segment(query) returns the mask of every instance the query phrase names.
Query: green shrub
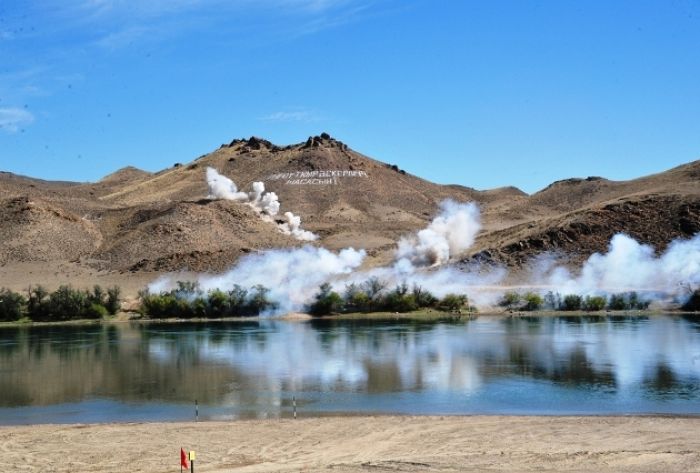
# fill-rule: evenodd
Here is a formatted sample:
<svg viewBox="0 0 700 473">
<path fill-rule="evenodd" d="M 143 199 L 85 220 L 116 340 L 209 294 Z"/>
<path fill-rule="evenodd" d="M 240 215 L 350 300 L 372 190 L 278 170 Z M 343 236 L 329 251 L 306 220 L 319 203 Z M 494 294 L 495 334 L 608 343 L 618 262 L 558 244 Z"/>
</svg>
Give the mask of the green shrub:
<svg viewBox="0 0 700 473">
<path fill-rule="evenodd" d="M 236 316 L 245 315 L 248 308 L 248 290 L 236 284 L 232 288 L 228 293 L 228 311 L 227 315 L 232 315 Z"/>
<path fill-rule="evenodd" d="M 352 283 L 346 286 L 343 295 L 344 310 L 350 312 L 355 312 L 360 311 L 365 312 L 370 310 L 370 299 L 360 286 L 356 283 Z"/>
<path fill-rule="evenodd" d="M 114 315 L 120 310 L 120 299 L 121 291 L 119 287 L 115 286 L 107 289 L 107 296 L 105 304 L 104 304 L 109 314 Z"/>
<path fill-rule="evenodd" d="M 520 304 L 521 300 L 521 296 L 519 293 L 512 291 L 504 293 L 504 294 L 499 302 L 499 306 L 503 307 L 509 310 L 516 308 Z"/>
<path fill-rule="evenodd" d="M 101 319 L 110 313 L 105 304 L 109 302 L 109 290 L 106 294 L 100 286 L 95 285 L 92 291 L 75 289 L 66 285 L 62 285 L 55 292 L 50 292 L 41 286 L 29 287 L 27 299 L 20 294 L 4 289 L 0 289 L 0 321 L 16 321 L 25 316 L 34 321 L 64 321 L 86 319 Z"/>
<path fill-rule="evenodd" d="M 69 286 L 60 286 L 58 289 L 49 295 L 49 302 L 50 320 L 62 321 L 81 318 L 80 315 L 91 305 L 86 293 L 74 290 Z"/>
<path fill-rule="evenodd" d="M 29 295 L 27 301 L 27 316 L 34 321 L 61 321 L 102 318 L 109 313 L 105 305 L 106 296 L 100 286 L 95 286 L 92 291 L 75 289 L 67 285 L 63 285 L 53 292 L 48 292 L 41 286 L 37 286 L 28 290 Z"/>
<path fill-rule="evenodd" d="M 409 312 L 417 309 L 418 307 L 414 294 L 409 292 L 408 285 L 404 282 L 393 290 L 383 296 L 381 306 L 383 310 L 394 312 Z"/>
<path fill-rule="evenodd" d="M 231 309 L 230 300 L 228 294 L 218 289 L 214 289 L 208 293 L 208 296 L 206 300 L 205 310 L 205 317 L 210 318 L 218 318 L 225 317 L 232 313 Z"/>
<path fill-rule="evenodd" d="M 451 293 L 446 295 L 439 301 L 438 305 L 441 309 L 449 311 L 457 311 L 463 308 L 468 305 L 468 297 L 465 295 L 460 295 Z"/>
<path fill-rule="evenodd" d="M 533 292 L 527 292 L 523 297 L 524 304 L 522 309 L 526 311 L 534 311 L 539 310 L 542 306 L 544 302 L 542 297 L 538 294 Z"/>
<path fill-rule="evenodd" d="M 0 291 L 0 321 L 16 321 L 21 319 L 24 315 L 26 311 L 26 299 L 21 294 L 13 292 L 8 289 L 2 288 Z"/>
<path fill-rule="evenodd" d="M 104 291 L 100 285 L 94 285 L 92 293 L 87 293 L 88 300 L 92 303 L 103 305 L 105 304 L 106 295 Z"/>
<path fill-rule="evenodd" d="M 602 296 L 587 296 L 583 302 L 583 309 L 587 311 L 599 311 L 604 309 L 606 305 L 606 298 Z"/>
<path fill-rule="evenodd" d="M 39 285 L 35 287 L 31 287 L 28 289 L 27 310 L 27 314 L 30 319 L 34 321 L 44 321 L 49 319 L 49 306 L 48 299 L 49 293 L 43 286 Z"/>
<path fill-rule="evenodd" d="M 327 315 L 339 312 L 342 308 L 343 304 L 343 299 L 337 292 L 333 291 L 331 286 L 329 283 L 325 283 L 320 286 L 319 293 L 316 294 L 314 302 L 309 306 L 309 312 L 313 315 L 318 316 Z"/>
<path fill-rule="evenodd" d="M 352 283 L 346 286 L 342 297 L 331 291 L 329 285 L 323 285 L 308 309 L 313 315 L 325 315 L 331 313 L 340 313 L 360 311 L 367 312 L 378 310 L 393 312 L 408 312 L 423 308 L 433 307 L 443 310 L 456 310 L 468 304 L 468 296 L 452 294 L 440 301 L 431 293 L 418 285 L 414 285 L 410 288 L 405 282 L 396 286 L 393 290 L 386 292 L 386 283 L 377 278 L 373 277 L 361 283 Z"/>
<path fill-rule="evenodd" d="M 200 295 L 200 296 L 194 298 L 190 303 L 190 311 L 191 317 L 200 318 L 207 318 L 208 298 Z"/>
<path fill-rule="evenodd" d="M 613 310 L 627 310 L 629 307 L 626 299 L 624 295 L 620 294 L 612 294 L 608 302 L 608 309 Z"/>
<path fill-rule="evenodd" d="M 91 303 L 83 312 L 84 318 L 91 319 L 101 319 L 109 315 L 108 311 L 103 305 L 96 303 Z"/>
<path fill-rule="evenodd" d="M 158 294 L 151 294 L 146 290 L 139 293 L 141 301 L 140 312 L 152 318 L 216 318 L 257 315 L 268 310 L 274 309 L 275 305 L 268 297 L 270 290 L 262 285 L 258 285 L 249 290 L 236 285 L 227 293 L 217 289 L 204 294 L 197 283 L 178 281 L 176 289 Z"/>
<path fill-rule="evenodd" d="M 561 307 L 561 310 L 568 311 L 574 311 L 581 310 L 583 302 L 583 298 L 579 295 L 573 294 L 569 294 L 564 296 Z"/>
<path fill-rule="evenodd" d="M 174 293 L 149 294 L 147 291 L 140 293 L 141 301 L 140 310 L 142 314 L 154 318 L 186 318 L 190 317 L 189 304 L 184 300 L 179 299 Z"/>
<path fill-rule="evenodd" d="M 360 285 L 363 291 L 367 296 L 369 300 L 369 311 L 375 310 L 381 306 L 382 291 L 383 292 L 387 285 L 384 281 L 381 280 L 377 277 L 372 277 Z"/>
<path fill-rule="evenodd" d="M 633 291 L 625 294 L 615 294 L 611 295 L 607 305 L 610 310 L 646 310 L 651 302 L 642 300 L 639 296 L 638 293 Z"/>
<path fill-rule="evenodd" d="M 372 302 L 368 295 L 363 292 L 359 292 L 352 295 L 350 299 L 346 303 L 346 307 L 345 305 L 347 311 L 356 311 L 367 312 L 371 310 Z"/>
<path fill-rule="evenodd" d="M 438 300 L 433 294 L 418 285 L 414 285 L 412 289 L 412 293 L 415 300 L 417 306 L 421 308 L 433 307 L 437 304 Z"/>
<path fill-rule="evenodd" d="M 256 315 L 275 308 L 275 304 L 268 299 L 269 289 L 261 285 L 257 285 L 253 287 L 253 292 L 248 304 L 252 313 Z"/>
</svg>

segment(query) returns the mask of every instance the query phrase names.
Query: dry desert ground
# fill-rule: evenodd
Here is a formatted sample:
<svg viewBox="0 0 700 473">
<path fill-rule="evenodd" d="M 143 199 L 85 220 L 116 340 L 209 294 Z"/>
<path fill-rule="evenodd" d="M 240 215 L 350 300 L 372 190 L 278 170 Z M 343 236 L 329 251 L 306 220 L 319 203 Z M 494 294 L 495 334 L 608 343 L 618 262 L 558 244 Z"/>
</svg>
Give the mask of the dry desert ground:
<svg viewBox="0 0 700 473">
<path fill-rule="evenodd" d="M 361 471 L 536 472 L 700 472 L 700 418 L 656 417 L 547 417 L 470 416 L 462 417 L 358 416 L 224 422 L 16 426 L 0 428 L 1 470 L 5 472 L 135 472 L 162 473 L 179 471 L 179 447 L 196 451 L 195 472 L 357 472 Z"/>
</svg>

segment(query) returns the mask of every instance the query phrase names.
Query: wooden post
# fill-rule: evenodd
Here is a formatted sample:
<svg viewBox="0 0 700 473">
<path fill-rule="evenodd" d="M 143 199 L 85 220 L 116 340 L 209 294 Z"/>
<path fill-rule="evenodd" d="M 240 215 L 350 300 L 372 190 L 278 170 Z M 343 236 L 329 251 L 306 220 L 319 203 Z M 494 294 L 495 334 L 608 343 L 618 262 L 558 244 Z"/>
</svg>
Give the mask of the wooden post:
<svg viewBox="0 0 700 473">
<path fill-rule="evenodd" d="M 198 419 L 198 402 L 199 401 L 195 400 L 195 420 L 197 423 Z"/>
<path fill-rule="evenodd" d="M 297 408 L 295 396 L 293 396 L 293 418 L 296 419 L 297 417 Z"/>
</svg>

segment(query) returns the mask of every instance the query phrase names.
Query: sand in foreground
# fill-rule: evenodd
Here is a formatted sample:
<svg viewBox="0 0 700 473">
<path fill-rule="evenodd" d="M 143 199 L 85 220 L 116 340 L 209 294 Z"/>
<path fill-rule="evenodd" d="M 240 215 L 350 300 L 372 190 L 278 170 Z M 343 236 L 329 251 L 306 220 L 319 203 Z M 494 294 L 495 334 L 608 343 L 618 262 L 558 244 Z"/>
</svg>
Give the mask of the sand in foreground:
<svg viewBox="0 0 700 473">
<path fill-rule="evenodd" d="M 644 417 L 508 417 L 504 416 L 432 417 L 379 416 L 375 417 L 339 417 L 290 420 L 184 423 L 0 427 L 1 470 L 19 472 L 179 472 L 179 447 L 197 451 L 196 471 L 211 472 L 331 471 L 336 472 L 381 471 L 475 471 L 678 472 L 700 472 L 700 419 Z"/>
</svg>

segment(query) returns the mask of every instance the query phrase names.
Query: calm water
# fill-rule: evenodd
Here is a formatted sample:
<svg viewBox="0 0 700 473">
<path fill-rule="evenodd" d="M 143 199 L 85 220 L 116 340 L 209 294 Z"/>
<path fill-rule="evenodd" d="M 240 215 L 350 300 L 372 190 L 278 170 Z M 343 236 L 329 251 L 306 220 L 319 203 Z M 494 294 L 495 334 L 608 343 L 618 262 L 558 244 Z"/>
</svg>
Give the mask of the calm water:
<svg viewBox="0 0 700 473">
<path fill-rule="evenodd" d="M 671 316 L 645 318 L 540 318 L 502 319 L 485 317 L 457 323 L 318 321 L 303 323 L 262 321 L 241 323 L 143 324 L 87 327 L 47 327 L 0 329 L 0 424 L 194 419 L 194 400 L 198 401 L 200 418 L 278 417 L 291 415 L 294 396 L 301 416 L 337 412 L 439 414 L 496 413 L 563 414 L 656 413 L 700 414 L 700 320 Z"/>
</svg>

